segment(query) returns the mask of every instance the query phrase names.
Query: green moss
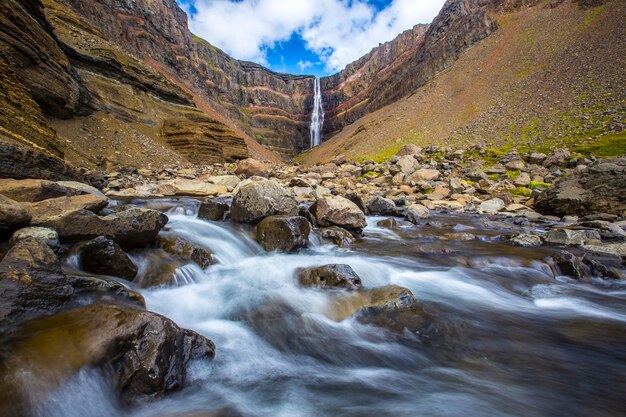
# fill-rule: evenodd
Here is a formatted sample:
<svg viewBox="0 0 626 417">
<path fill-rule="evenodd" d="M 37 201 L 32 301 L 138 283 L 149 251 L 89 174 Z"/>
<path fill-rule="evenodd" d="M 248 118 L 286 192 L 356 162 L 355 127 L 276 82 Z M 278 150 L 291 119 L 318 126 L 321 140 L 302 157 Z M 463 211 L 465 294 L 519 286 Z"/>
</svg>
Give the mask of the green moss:
<svg viewBox="0 0 626 417">
<path fill-rule="evenodd" d="M 506 174 L 509 178 L 513 180 L 519 177 L 519 176 L 521 172 L 518 170 L 508 170 L 507 169 Z"/>
<path fill-rule="evenodd" d="M 551 184 L 543 182 L 535 181 L 531 181 L 528 188 L 532 189 L 539 188 L 547 188 L 551 187 Z"/>
<path fill-rule="evenodd" d="M 591 154 L 595 156 L 603 158 L 620 157 L 626 155 L 626 131 L 615 133 L 608 133 L 596 138 L 590 139 L 585 143 L 581 143 L 573 146 L 572 150 L 584 155 Z"/>
<path fill-rule="evenodd" d="M 488 178 L 493 181 L 498 181 L 500 177 L 500 174 L 488 174 Z"/>
<path fill-rule="evenodd" d="M 511 191 L 511 192 L 513 195 L 526 197 L 530 197 L 532 191 L 525 187 L 518 187 Z"/>
<path fill-rule="evenodd" d="M 370 170 L 362 174 L 359 178 L 359 179 L 370 178 L 374 178 L 378 176 L 378 173 L 375 171 Z"/>
</svg>

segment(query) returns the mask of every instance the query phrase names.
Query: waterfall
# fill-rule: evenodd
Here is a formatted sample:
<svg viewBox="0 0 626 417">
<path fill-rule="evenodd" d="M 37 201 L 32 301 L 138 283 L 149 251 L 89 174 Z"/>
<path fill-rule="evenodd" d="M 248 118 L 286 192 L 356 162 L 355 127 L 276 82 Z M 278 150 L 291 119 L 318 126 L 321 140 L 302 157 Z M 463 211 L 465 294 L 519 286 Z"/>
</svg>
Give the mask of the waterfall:
<svg viewBox="0 0 626 417">
<path fill-rule="evenodd" d="M 316 77 L 314 83 L 314 99 L 310 130 L 310 144 L 311 148 L 312 148 L 321 144 L 321 137 L 322 129 L 324 122 L 324 112 L 322 102 L 320 79 Z"/>
</svg>

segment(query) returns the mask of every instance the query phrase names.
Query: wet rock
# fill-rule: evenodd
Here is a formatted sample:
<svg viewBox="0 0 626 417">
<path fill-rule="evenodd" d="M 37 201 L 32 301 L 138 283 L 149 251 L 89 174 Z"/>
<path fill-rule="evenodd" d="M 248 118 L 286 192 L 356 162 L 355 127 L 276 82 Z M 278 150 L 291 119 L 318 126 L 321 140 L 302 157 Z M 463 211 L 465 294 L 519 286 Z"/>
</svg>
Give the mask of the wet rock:
<svg viewBox="0 0 626 417">
<path fill-rule="evenodd" d="M 108 304 L 96 304 L 71 310 L 29 323 L 20 330 L 17 343 L 17 354 L 12 356 L 7 363 L 7 369 L 14 372 L 26 365 L 41 377 L 53 374 L 56 383 L 70 377 L 81 368 L 88 366 L 101 366 L 112 370 L 108 375 L 122 402 L 126 404 L 135 404 L 159 397 L 179 389 L 184 385 L 187 374 L 187 366 L 191 360 L 211 360 L 215 354 L 215 346 L 210 340 L 190 330 L 182 329 L 169 319 L 151 312 Z M 59 362 L 59 356 L 67 359 Z"/>
<path fill-rule="evenodd" d="M 228 186 L 215 184 L 202 181 L 182 179 L 177 179 L 168 182 L 160 183 L 156 189 L 156 193 L 166 196 L 212 196 L 228 192 Z"/>
<path fill-rule="evenodd" d="M 91 194 L 82 194 L 84 195 L 68 196 L 54 198 L 27 204 L 33 215 L 32 224 L 37 225 L 43 224 L 51 218 L 81 209 L 87 210 L 97 214 L 109 204 L 108 198 Z"/>
<path fill-rule="evenodd" d="M 298 249 L 307 247 L 309 243 L 309 235 L 311 231 L 311 226 L 309 222 L 306 218 L 299 216 L 269 216 L 262 220 L 257 226 L 256 239 L 266 251 L 270 251 L 291 252 Z"/>
<path fill-rule="evenodd" d="M 586 170 L 578 171 L 560 180 L 554 185 L 539 195 L 535 205 L 536 210 L 545 214 L 557 214 L 562 215 L 569 214 L 586 215 L 598 213 L 607 213 L 621 216 L 626 210 L 626 199 L 622 196 L 626 195 L 626 158 L 618 158 L 599 160 L 590 165 Z"/>
<path fill-rule="evenodd" d="M 0 316 L 0 325 L 5 325 L 12 322 L 28 318 L 43 313 L 50 312 L 63 306 L 68 302 L 73 292 L 67 278 L 62 272 L 57 257 L 44 241 L 33 238 L 27 238 L 18 241 L 8 252 L 0 263 Z"/>
<path fill-rule="evenodd" d="M 8 233 L 12 231 L 29 225 L 32 217 L 30 210 L 17 202 L 0 194 L 0 235 Z"/>
<path fill-rule="evenodd" d="M 202 202 L 199 208 L 198 215 L 199 218 L 211 221 L 221 221 L 225 219 L 226 215 L 229 210 L 229 205 L 222 201 L 212 200 Z"/>
<path fill-rule="evenodd" d="M 18 230 L 11 237 L 9 244 L 10 247 L 14 246 L 18 242 L 25 239 L 32 238 L 42 241 L 48 245 L 51 249 L 55 250 L 59 248 L 60 244 L 58 233 L 53 229 L 41 227 L 29 227 Z"/>
<path fill-rule="evenodd" d="M 555 264 L 556 271 L 555 272 L 559 275 L 563 275 L 571 277 L 577 279 L 582 279 L 586 277 L 585 269 L 582 262 L 580 258 L 567 251 L 562 251 L 552 257 Z"/>
<path fill-rule="evenodd" d="M 626 237 L 626 233 L 618 224 L 606 221 L 598 220 L 594 220 L 590 221 L 583 221 L 581 224 L 582 226 L 591 228 L 598 229 L 602 239 L 613 240 L 624 240 Z"/>
<path fill-rule="evenodd" d="M 211 251 L 198 245 L 196 245 L 184 238 L 170 233 L 161 233 L 156 239 L 153 245 L 155 248 L 159 248 L 183 262 L 194 262 L 203 269 L 209 266 L 218 263 Z"/>
<path fill-rule="evenodd" d="M 368 213 L 372 215 L 396 215 L 396 205 L 392 200 L 378 196 L 371 196 L 364 199 L 363 203 L 365 206 Z"/>
<path fill-rule="evenodd" d="M 336 225 L 348 229 L 359 229 L 363 228 L 367 225 L 364 213 L 359 208 L 356 204 L 345 198 L 340 196 L 325 196 L 317 201 L 314 212 L 319 225 L 324 227 Z"/>
<path fill-rule="evenodd" d="M 387 219 L 384 219 L 377 222 L 377 226 L 381 227 L 390 228 L 396 228 L 400 226 L 402 224 L 398 220 L 391 218 Z"/>
<path fill-rule="evenodd" d="M 81 247 L 80 260 L 81 268 L 88 272 L 100 275 L 107 275 L 116 276 L 127 280 L 131 280 L 137 275 L 137 268 L 125 252 L 113 241 L 103 236 L 100 236 L 86 243 Z"/>
<path fill-rule="evenodd" d="M 337 226 L 328 227 L 320 228 L 319 231 L 320 236 L 323 240 L 328 241 L 340 247 L 349 247 L 355 240 L 354 236 L 347 230 Z"/>
<path fill-rule="evenodd" d="M 239 162 L 235 171 L 236 174 L 243 174 L 247 178 L 254 176 L 265 177 L 269 177 L 272 168 L 271 164 L 260 161 L 253 159 L 249 158 L 243 160 Z"/>
<path fill-rule="evenodd" d="M 274 180 L 263 180 L 249 183 L 241 186 L 234 197 L 231 206 L 231 217 L 233 221 L 245 223 L 254 223 L 259 221 L 266 217 L 273 215 L 288 215 L 292 216 L 298 214 L 298 208 L 297 203 L 287 190 Z"/>
<path fill-rule="evenodd" d="M 527 247 L 537 247 L 542 245 L 542 238 L 536 235 L 526 234 L 521 234 L 511 238 L 511 243 L 516 246 Z"/>
<path fill-rule="evenodd" d="M 71 285 L 74 289 L 74 296 L 88 297 L 92 302 L 102 302 L 128 305 L 132 307 L 138 307 L 144 309 L 146 306 L 144 298 L 140 293 L 129 288 L 117 280 L 105 277 L 77 276 L 69 275 L 68 279 Z"/>
<path fill-rule="evenodd" d="M 406 288 L 392 285 L 370 289 L 362 289 L 337 296 L 331 304 L 331 308 L 329 314 L 334 320 L 343 320 L 349 317 L 353 316 L 363 323 L 385 325 L 387 319 L 393 319 L 395 313 L 412 310 L 418 306 L 410 290 Z"/>
<path fill-rule="evenodd" d="M 429 217 L 430 213 L 428 208 L 420 204 L 412 204 L 406 208 L 405 215 L 408 221 L 412 223 L 417 224 L 420 219 L 425 219 Z"/>
<path fill-rule="evenodd" d="M 505 208 L 506 204 L 502 199 L 498 198 L 493 199 L 482 202 L 478 208 L 478 212 L 482 214 L 495 214 Z"/>
<path fill-rule="evenodd" d="M 299 284 L 304 287 L 329 288 L 334 288 L 357 289 L 361 287 L 361 279 L 349 265 L 341 264 L 331 264 L 318 267 L 304 268 L 297 271 Z"/>
<path fill-rule="evenodd" d="M 81 194 L 84 193 L 74 187 L 66 187 L 55 182 L 46 180 L 34 179 L 25 179 L 21 180 L 9 179 L 0 179 L 0 194 L 19 202 L 36 202 L 48 199 Z"/>
<path fill-rule="evenodd" d="M 571 246 L 578 246 L 588 244 L 593 244 L 600 241 L 601 237 L 598 231 L 594 230 L 555 229 L 554 229 L 543 235 L 544 242 L 549 244 Z"/>
<path fill-rule="evenodd" d="M 168 220 L 166 215 L 155 210 L 141 209 L 133 207 L 117 213 L 101 217 L 87 210 L 79 210 L 51 218 L 41 225 L 57 230 L 61 239 L 72 242 L 93 239 L 99 236 L 104 236 L 114 241 L 121 246 L 124 250 L 128 250 L 147 246 L 152 242 Z"/>
<path fill-rule="evenodd" d="M 626 243 L 600 244 L 590 244 L 592 243 L 583 245 L 584 249 L 594 253 L 614 255 L 619 256 L 625 260 L 626 260 Z"/>
</svg>

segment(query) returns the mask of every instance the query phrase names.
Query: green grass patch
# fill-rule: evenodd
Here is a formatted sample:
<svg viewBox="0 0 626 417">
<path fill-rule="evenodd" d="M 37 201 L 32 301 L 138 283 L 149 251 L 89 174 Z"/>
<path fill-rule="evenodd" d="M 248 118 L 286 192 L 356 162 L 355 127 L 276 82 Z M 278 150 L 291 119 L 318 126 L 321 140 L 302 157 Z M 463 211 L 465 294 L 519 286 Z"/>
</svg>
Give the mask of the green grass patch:
<svg viewBox="0 0 626 417">
<path fill-rule="evenodd" d="M 359 179 L 372 178 L 378 177 L 378 173 L 375 171 L 371 171 L 371 170 L 364 173 L 360 176 L 359 175 Z"/>
<path fill-rule="evenodd" d="M 581 143 L 573 146 L 572 150 L 583 155 L 592 154 L 598 157 L 605 158 L 620 157 L 626 155 L 626 131 L 615 133 L 609 133 L 596 138 L 590 139 L 585 143 Z"/>
</svg>

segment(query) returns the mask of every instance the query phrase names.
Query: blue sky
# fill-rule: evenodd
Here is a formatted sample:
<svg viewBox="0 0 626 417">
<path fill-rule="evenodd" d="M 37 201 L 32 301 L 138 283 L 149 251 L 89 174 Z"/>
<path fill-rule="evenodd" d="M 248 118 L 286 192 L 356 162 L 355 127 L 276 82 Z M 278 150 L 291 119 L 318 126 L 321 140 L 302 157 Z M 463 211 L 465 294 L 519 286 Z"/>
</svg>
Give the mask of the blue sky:
<svg viewBox="0 0 626 417">
<path fill-rule="evenodd" d="M 189 24 L 191 31 L 236 58 L 261 63 L 274 71 L 321 76 L 328 75 L 343 69 L 346 65 L 362 56 L 379 44 L 393 39 L 400 33 L 419 23 L 430 23 L 443 5 L 444 0 L 176 0 L 189 15 Z"/>
</svg>

